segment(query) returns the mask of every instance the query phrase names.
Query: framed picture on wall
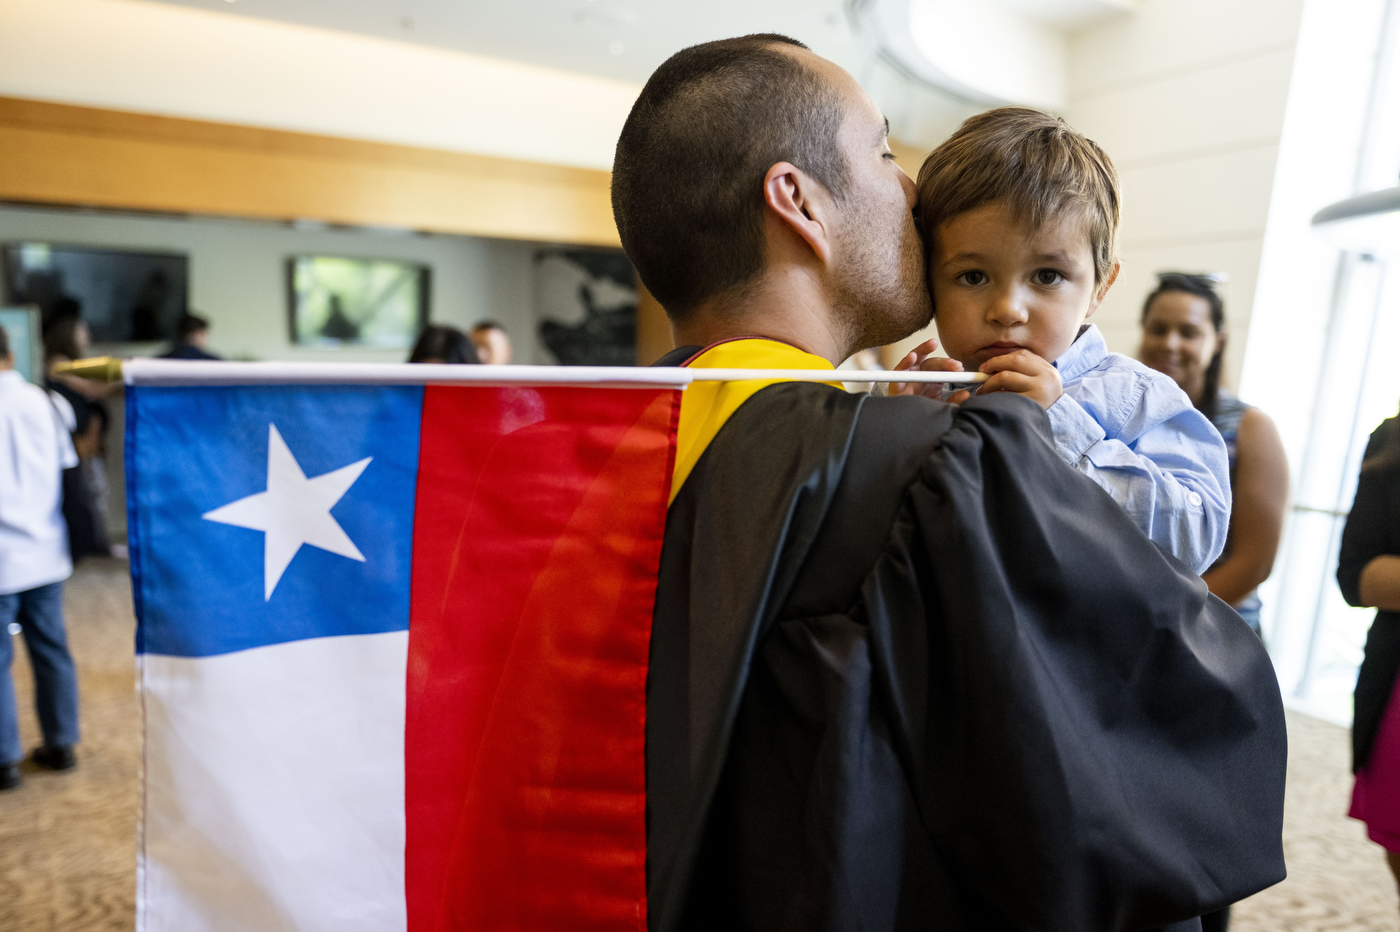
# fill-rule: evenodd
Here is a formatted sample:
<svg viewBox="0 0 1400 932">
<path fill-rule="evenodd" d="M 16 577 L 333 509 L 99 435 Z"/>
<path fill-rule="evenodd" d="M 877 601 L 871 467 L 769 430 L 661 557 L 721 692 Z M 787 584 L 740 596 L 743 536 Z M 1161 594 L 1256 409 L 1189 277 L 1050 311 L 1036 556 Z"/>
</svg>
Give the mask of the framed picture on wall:
<svg viewBox="0 0 1400 932">
<path fill-rule="evenodd" d="M 361 347 L 405 349 L 411 346 L 428 319 L 430 294 L 430 267 L 407 261 L 307 255 L 291 257 L 288 262 L 290 338 L 294 345 L 313 347 Z"/>
<path fill-rule="evenodd" d="M 636 364 L 636 327 L 637 295 L 635 271 L 621 249 L 558 249 L 540 250 L 535 256 L 534 271 L 535 314 L 539 338 L 560 365 L 632 366 Z"/>
</svg>

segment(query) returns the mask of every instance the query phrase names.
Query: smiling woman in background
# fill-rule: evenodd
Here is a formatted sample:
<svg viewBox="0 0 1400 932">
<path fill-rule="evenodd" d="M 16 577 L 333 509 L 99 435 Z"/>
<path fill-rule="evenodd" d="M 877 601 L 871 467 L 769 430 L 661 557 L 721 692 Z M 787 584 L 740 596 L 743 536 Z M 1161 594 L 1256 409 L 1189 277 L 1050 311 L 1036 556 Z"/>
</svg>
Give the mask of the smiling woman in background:
<svg viewBox="0 0 1400 932">
<path fill-rule="evenodd" d="M 1199 275 L 1171 272 L 1159 274 L 1159 284 L 1144 303 L 1139 361 L 1172 377 L 1190 398 L 1197 409 L 1213 422 L 1225 441 L 1229 455 L 1233 505 L 1226 548 L 1221 557 L 1203 576 L 1211 592 L 1233 606 L 1258 634 L 1260 605 L 1255 589 L 1269 576 L 1278 550 L 1287 499 L 1288 472 L 1285 454 L 1274 424 L 1265 413 L 1246 404 L 1220 386 L 1226 337 L 1223 303 L 1209 278 Z"/>
</svg>

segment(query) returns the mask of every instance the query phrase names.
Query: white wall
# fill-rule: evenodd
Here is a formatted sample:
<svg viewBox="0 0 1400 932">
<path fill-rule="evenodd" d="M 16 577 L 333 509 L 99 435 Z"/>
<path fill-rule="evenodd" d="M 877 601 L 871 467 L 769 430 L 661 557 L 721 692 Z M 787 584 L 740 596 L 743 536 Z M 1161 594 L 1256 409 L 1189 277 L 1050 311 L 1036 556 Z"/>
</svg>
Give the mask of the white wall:
<svg viewBox="0 0 1400 932">
<path fill-rule="evenodd" d="M 1238 384 L 1252 312 L 1303 0 L 1145 0 L 1136 14 L 1075 33 L 1070 44 L 1067 121 L 1104 147 L 1120 171 L 1124 197 L 1120 247 L 1124 270 L 1096 318 L 1112 349 L 1134 355 L 1138 346 L 1140 306 L 1160 270 L 1226 272 L 1230 280 L 1225 292 L 1231 336 L 1226 359 L 1225 383 Z"/>
<path fill-rule="evenodd" d="M 1251 341 L 1243 387 L 1262 397 L 1293 398 L 1299 401 L 1273 415 L 1295 467 L 1305 454 L 1314 397 L 1322 381 L 1323 349 L 1336 288 L 1339 251 L 1310 228 L 1312 214 L 1335 201 L 1394 183 L 1394 163 L 1378 177 L 1365 177 L 1360 162 L 1371 102 L 1370 96 L 1387 0 L 1308 0 L 1306 25 L 1288 109 L 1261 270 L 1259 317 L 1265 324 Z"/>
<path fill-rule="evenodd" d="M 236 358 L 366 361 L 402 361 L 407 353 L 396 350 L 325 350 L 293 347 L 288 338 L 287 257 L 307 253 L 410 260 L 430 265 L 432 270 L 430 320 L 466 327 L 483 318 L 496 318 L 508 328 L 516 346 L 516 362 L 549 361 L 533 347 L 532 259 L 536 244 L 453 236 L 332 229 L 306 230 L 275 223 L 204 218 L 184 218 L 75 210 L 0 206 L 0 241 L 35 240 L 82 245 L 186 252 L 190 257 L 190 307 L 211 320 L 210 347 L 219 354 Z"/>
</svg>

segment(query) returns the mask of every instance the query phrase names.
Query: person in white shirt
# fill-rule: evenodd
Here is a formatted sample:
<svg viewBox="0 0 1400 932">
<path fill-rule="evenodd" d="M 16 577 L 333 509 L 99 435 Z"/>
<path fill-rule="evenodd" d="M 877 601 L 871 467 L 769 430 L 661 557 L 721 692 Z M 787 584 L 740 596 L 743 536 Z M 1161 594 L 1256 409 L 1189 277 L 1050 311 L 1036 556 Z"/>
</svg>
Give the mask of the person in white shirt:
<svg viewBox="0 0 1400 932">
<path fill-rule="evenodd" d="M 14 651 L 11 632 L 16 622 L 25 639 L 34 675 L 36 706 L 44 744 L 31 755 L 36 765 L 63 771 L 75 765 L 73 747 L 79 740 L 77 674 L 67 645 L 62 606 L 63 582 L 73 572 L 62 509 L 62 471 L 79 463 L 69 433 L 73 412 L 64 400 L 28 383 L 15 369 L 6 331 L 0 327 L 0 791 L 20 785 L 23 752 L 18 725 L 18 709 L 10 670 Z"/>
</svg>

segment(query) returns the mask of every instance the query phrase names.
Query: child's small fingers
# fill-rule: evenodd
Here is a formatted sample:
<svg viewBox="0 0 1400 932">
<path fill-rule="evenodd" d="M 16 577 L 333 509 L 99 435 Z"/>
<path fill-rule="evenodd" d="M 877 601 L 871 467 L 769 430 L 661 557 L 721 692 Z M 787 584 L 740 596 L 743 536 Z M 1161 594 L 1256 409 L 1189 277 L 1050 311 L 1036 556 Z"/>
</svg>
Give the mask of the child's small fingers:
<svg viewBox="0 0 1400 932">
<path fill-rule="evenodd" d="M 1034 384 L 1034 380 L 1024 373 L 1014 370 L 1006 369 L 993 374 L 978 390 L 978 394 L 989 394 L 1001 391 L 1017 393 L 1023 393 L 1029 390 Z"/>
<path fill-rule="evenodd" d="M 959 361 L 946 357 L 926 357 L 921 362 L 919 368 L 925 371 L 963 371 L 963 366 Z"/>
<path fill-rule="evenodd" d="M 926 356 L 931 354 L 937 349 L 938 341 L 932 338 L 923 342 L 914 348 L 913 353 L 920 356 Z"/>
<path fill-rule="evenodd" d="M 1043 362 L 1040 358 L 1026 351 L 1018 351 L 1013 353 L 995 357 L 985 362 L 979 367 L 979 371 L 990 374 L 1006 371 L 1012 371 L 1031 374 L 1042 368 Z"/>
</svg>

